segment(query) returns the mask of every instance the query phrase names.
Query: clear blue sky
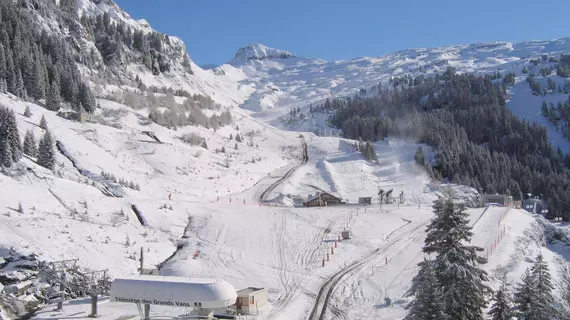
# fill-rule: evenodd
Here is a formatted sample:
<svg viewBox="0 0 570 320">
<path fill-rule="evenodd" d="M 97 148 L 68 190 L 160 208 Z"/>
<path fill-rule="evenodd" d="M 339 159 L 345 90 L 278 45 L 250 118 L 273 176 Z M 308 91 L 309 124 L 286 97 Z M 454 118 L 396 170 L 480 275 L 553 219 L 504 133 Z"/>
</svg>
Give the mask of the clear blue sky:
<svg viewBox="0 0 570 320">
<path fill-rule="evenodd" d="M 219 0 L 114 0 L 135 19 L 145 18 L 158 31 L 183 38 L 187 46 L 190 55 L 197 64 L 221 64 L 231 59 L 239 47 L 256 42 L 272 47 L 290 51 L 300 56 L 316 57 L 328 60 L 349 59 L 364 56 L 379 56 L 403 49 L 500 40 L 510 41 L 545 40 L 570 36 L 568 26 L 569 0 L 411 0 L 404 1 L 384 0 Z"/>
</svg>

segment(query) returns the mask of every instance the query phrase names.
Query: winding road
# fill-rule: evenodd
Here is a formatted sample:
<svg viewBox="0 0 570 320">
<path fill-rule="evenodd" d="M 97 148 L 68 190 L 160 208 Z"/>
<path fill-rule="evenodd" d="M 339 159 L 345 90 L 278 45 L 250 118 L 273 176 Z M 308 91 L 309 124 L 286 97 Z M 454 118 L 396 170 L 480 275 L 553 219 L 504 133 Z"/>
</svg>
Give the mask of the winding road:
<svg viewBox="0 0 570 320">
<path fill-rule="evenodd" d="M 308 162 L 308 148 L 304 136 L 300 135 L 301 140 L 303 152 L 302 162 L 296 166 L 287 171 L 285 175 L 273 183 L 266 189 L 262 192 L 259 198 L 260 204 L 264 204 L 265 201 L 267 201 L 266 196 L 270 193 L 280 184 L 287 179 L 300 167 L 304 165 Z"/>
</svg>

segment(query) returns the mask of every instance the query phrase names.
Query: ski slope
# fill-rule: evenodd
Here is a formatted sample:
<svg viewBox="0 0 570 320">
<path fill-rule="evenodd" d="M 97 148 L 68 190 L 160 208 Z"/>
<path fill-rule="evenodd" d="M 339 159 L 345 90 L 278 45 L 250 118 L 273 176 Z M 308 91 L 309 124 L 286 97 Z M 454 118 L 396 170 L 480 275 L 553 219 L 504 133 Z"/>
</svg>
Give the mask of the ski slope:
<svg viewBox="0 0 570 320">
<path fill-rule="evenodd" d="M 235 110 L 236 123 L 244 134 L 252 130 L 253 146 L 243 142 L 236 151 L 230 147 L 228 136 L 238 132 L 231 126 L 215 131 L 196 127 L 170 130 L 154 125 L 143 125 L 139 120 L 142 111 L 126 110 L 120 114 L 121 129 L 98 124 L 69 122 L 38 106 L 14 100 L 12 96 L 1 96 L 1 102 L 16 110 L 21 135 L 25 129 L 33 129 L 38 138 L 43 131 L 35 125 L 44 114 L 56 139 L 65 145 L 68 155 L 82 171 L 77 170 L 69 159 L 58 152 L 56 175 L 37 166 L 31 158 L 22 161 L 32 172 L 12 178 L 1 175 L 0 204 L 8 214 L 0 215 L 1 246 L 25 255 L 37 252 L 40 259 L 49 261 L 78 258 L 81 267 L 87 269 L 108 269 L 112 277 L 138 273 L 136 257 L 142 245 L 145 252 L 145 267 L 162 264 L 161 274 L 194 277 L 220 277 L 238 288 L 256 286 L 268 288 L 270 302 L 255 319 L 302 319 L 309 316 L 319 291 L 327 279 L 364 258 L 363 263 L 345 273 L 334 286 L 325 315 L 356 318 L 366 313 L 380 319 L 404 317 L 404 299 L 394 299 L 395 307 L 382 308 L 384 296 L 399 297 L 404 293 L 416 271 L 415 264 L 424 257 L 421 253 L 425 226 L 432 217 L 431 203 L 444 189 L 451 188 L 463 199 L 471 201 L 476 197 L 476 191 L 460 186 L 432 183 L 413 160 L 417 144 L 399 140 L 388 140 L 376 144 L 379 164 L 371 164 L 352 148 L 353 141 L 332 137 L 319 137 L 309 133 L 302 133 L 308 145 L 309 159 L 270 193 L 266 199 L 276 198 L 273 206 L 260 206 L 258 202 L 261 193 L 302 160 L 299 133 L 282 131 L 266 125 Z M 124 198 L 107 197 L 82 174 L 86 169 L 95 175 L 103 171 L 136 181 L 141 187 L 140 191 L 123 188 Z M 330 192 L 348 201 L 349 205 L 320 208 L 295 207 L 286 195 L 297 195 L 302 199 L 318 190 Z M 504 208 L 489 208 L 475 226 L 474 243 L 485 247 L 492 243 L 499 228 L 495 220 Z M 138 311 L 134 305 L 109 303 L 103 300 L 100 311 L 103 319 L 136 316 Z M 35 317 L 41 319 L 88 313 L 90 306 L 80 301 L 68 304 L 62 313 L 50 312 L 49 306 Z M 380 188 L 393 190 L 394 197 L 403 192 L 404 205 L 379 205 L 375 196 Z M 191 130 L 207 138 L 209 150 L 184 144 L 176 137 Z M 177 315 L 192 311 L 184 309 L 153 308 L 154 316 Z M 521 220 L 511 236 L 520 236 L 533 222 L 533 217 Z M 330 251 L 343 229 L 351 229 L 352 239 L 338 243 L 333 255 Z M 354 206 L 360 196 L 373 196 L 373 205 L 366 208 Z M 211 150 L 225 146 L 232 159 L 229 169 L 223 165 L 226 156 Z M 103 110 L 116 110 L 126 107 L 102 100 Z M 164 144 L 160 144 L 140 132 L 151 129 Z M 131 208 L 134 203 L 146 221 L 142 226 Z M 489 263 L 495 266 L 506 262 L 496 252 Z M 481 217 L 482 209 L 469 210 L 473 222 Z M 29 118 L 22 117 L 26 104 L 30 106 L 33 116 Z M 25 209 L 22 214 L 14 210 L 20 201 Z M 562 265 L 560 261 L 552 258 L 552 266 Z M 248 160 L 255 157 L 262 157 L 255 164 Z M 198 249 L 198 259 L 192 259 Z"/>
<path fill-rule="evenodd" d="M 39 140 L 44 131 L 36 125 L 44 115 L 55 140 L 65 146 L 65 155 L 56 151 L 56 168 L 53 173 L 36 165 L 33 159 L 24 158 L 22 170 L 13 169 L 14 179 L 0 174 L 0 204 L 4 211 L 0 218 L 1 246 L 23 255 L 38 254 L 40 260 L 51 261 L 76 258 L 81 268 L 91 270 L 108 269 L 112 278 L 137 273 L 139 249 L 143 246 L 146 268 L 165 262 L 178 247 L 183 247 L 162 266 L 161 274 L 223 278 L 235 287 L 260 286 L 270 289 L 270 303 L 259 317 L 277 319 L 303 318 L 312 304 L 309 294 L 316 291 L 325 277 L 386 242 L 388 235 L 406 223 L 403 219 L 417 221 L 431 216 L 429 205 L 439 192 L 414 164 L 413 152 L 418 146 L 404 141 L 389 141 L 378 144 L 380 164 L 374 167 L 352 149 L 348 140 L 304 134 L 309 147 L 309 161 L 277 188 L 268 198 L 295 191 L 304 198 L 315 191 L 307 183 L 332 192 L 330 186 L 340 186 L 333 192 L 353 203 L 359 195 L 373 196 L 378 190 L 378 181 L 384 184 L 397 182 L 394 193 L 404 190 L 409 204 L 397 209 L 380 209 L 376 206 L 356 215 L 357 207 L 297 208 L 288 203 L 277 203 L 274 207 L 260 206 L 257 200 L 262 191 L 291 167 L 302 161 L 299 133 L 281 131 L 233 110 L 237 124 L 246 138 L 235 151 L 228 137 L 238 131 L 233 127 L 224 127 L 216 131 L 195 127 L 170 130 L 140 121 L 145 111 L 134 111 L 116 103 L 101 100 L 102 109 L 95 116 L 120 118 L 121 128 L 91 123 L 79 123 L 66 120 L 36 105 L 20 101 L 9 95 L 0 95 L 0 102 L 15 110 L 20 134 L 32 129 Z M 105 196 L 98 184 L 102 171 L 139 183 L 140 191 L 122 188 L 123 198 Z M 349 241 L 343 242 L 324 268 L 321 264 L 327 247 L 348 226 L 355 236 Z M 188 145 L 176 138 L 190 130 L 206 138 L 208 149 Z M 163 143 L 157 143 L 141 131 L 152 131 Z M 142 226 L 131 205 L 136 206 L 144 221 Z M 22 115 L 27 105 L 33 114 L 29 119 Z M 212 151 L 225 145 L 226 155 Z M 82 307 L 81 303 L 69 305 L 69 310 Z M 24 208 L 22 213 L 15 211 L 20 202 Z M 198 259 L 191 259 L 197 250 L 201 250 Z M 224 164 L 228 156 L 232 160 L 228 168 Z M 109 318 L 117 314 L 110 310 Z"/>
</svg>

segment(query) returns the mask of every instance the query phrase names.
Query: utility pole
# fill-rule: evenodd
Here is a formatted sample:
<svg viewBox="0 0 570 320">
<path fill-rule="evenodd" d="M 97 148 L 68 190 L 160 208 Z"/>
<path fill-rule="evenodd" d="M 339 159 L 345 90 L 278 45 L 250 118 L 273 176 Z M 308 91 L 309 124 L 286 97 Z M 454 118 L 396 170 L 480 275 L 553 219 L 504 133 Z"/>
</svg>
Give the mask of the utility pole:
<svg viewBox="0 0 570 320">
<path fill-rule="evenodd" d="M 140 256 L 140 275 L 144 274 L 143 273 L 144 254 L 143 248 L 141 245 Z"/>
<path fill-rule="evenodd" d="M 90 293 L 91 297 L 91 314 L 87 317 L 94 318 L 98 317 L 98 299 L 99 289 L 97 284 L 92 284 Z"/>
<path fill-rule="evenodd" d="M 60 278 L 59 289 L 59 299 L 56 311 L 62 311 L 63 309 L 63 303 L 65 299 L 65 280 L 66 282 L 65 275 L 65 271 L 63 271 Z"/>
</svg>

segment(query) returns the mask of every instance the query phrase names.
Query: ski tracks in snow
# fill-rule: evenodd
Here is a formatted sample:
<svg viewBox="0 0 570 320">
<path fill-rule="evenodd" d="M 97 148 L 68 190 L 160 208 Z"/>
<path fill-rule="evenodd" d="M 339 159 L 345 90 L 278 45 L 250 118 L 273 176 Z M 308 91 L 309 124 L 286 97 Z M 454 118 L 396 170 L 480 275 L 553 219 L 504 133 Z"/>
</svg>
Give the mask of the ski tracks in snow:
<svg viewBox="0 0 570 320">
<path fill-rule="evenodd" d="M 334 220 L 329 222 L 327 226 L 319 228 L 313 228 L 308 237 L 308 241 L 296 242 L 295 247 L 291 247 L 287 238 L 287 217 L 292 214 L 292 210 L 281 210 L 281 218 L 274 226 L 277 236 L 275 240 L 276 251 L 274 257 L 277 264 L 280 285 L 282 293 L 277 302 L 269 312 L 266 319 L 273 319 L 280 315 L 286 306 L 295 298 L 302 294 L 310 294 L 303 286 L 303 282 L 317 264 L 322 242 L 326 231 L 331 229 L 336 222 Z"/>
<path fill-rule="evenodd" d="M 380 247 L 360 259 L 355 261 L 346 267 L 342 269 L 330 277 L 320 288 L 308 319 L 311 320 L 325 320 L 328 307 L 337 319 L 348 319 L 346 313 L 336 307 L 333 307 L 330 301 L 333 297 L 337 287 L 341 283 L 345 281 L 344 279 L 352 277 L 370 263 L 389 252 L 395 255 L 405 249 L 411 243 L 408 241 L 409 237 L 415 238 L 415 234 L 425 232 L 421 228 L 426 226 L 430 220 L 428 220 L 416 225 L 413 229 L 403 228 L 400 227 L 400 230 L 408 230 L 400 234 Z M 396 247 L 395 251 L 391 250 Z M 412 225 L 408 223 L 406 226 Z"/>
</svg>

